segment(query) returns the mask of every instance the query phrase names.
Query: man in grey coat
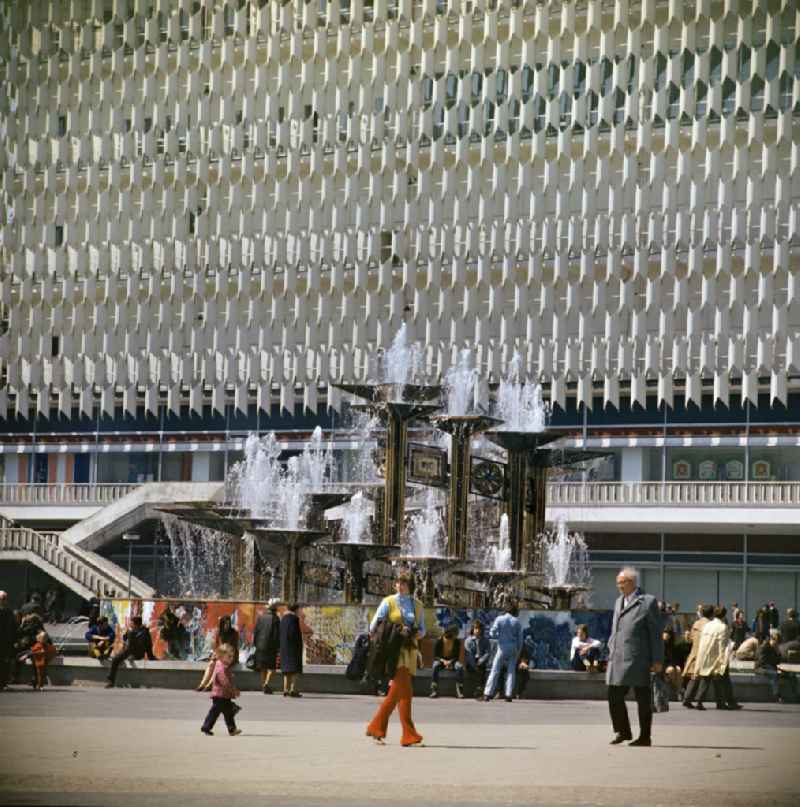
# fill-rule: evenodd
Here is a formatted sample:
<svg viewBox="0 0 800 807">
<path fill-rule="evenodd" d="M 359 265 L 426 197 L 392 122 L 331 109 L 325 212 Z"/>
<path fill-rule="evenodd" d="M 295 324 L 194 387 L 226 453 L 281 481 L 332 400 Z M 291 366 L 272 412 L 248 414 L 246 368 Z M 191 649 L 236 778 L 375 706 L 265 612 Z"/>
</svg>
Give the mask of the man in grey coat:
<svg viewBox="0 0 800 807">
<path fill-rule="evenodd" d="M 615 603 L 611 635 L 609 642 L 609 658 L 606 677 L 610 713 L 615 736 L 610 744 L 615 745 L 632 739 L 632 733 L 624 698 L 631 686 L 637 700 L 640 735 L 630 746 L 650 746 L 652 718 L 650 683 L 650 672 L 660 672 L 663 666 L 664 646 L 662 636 L 662 619 L 656 599 L 651 595 L 643 594 L 638 587 L 638 571 L 627 566 L 619 572 L 616 581 L 620 596 Z"/>
</svg>

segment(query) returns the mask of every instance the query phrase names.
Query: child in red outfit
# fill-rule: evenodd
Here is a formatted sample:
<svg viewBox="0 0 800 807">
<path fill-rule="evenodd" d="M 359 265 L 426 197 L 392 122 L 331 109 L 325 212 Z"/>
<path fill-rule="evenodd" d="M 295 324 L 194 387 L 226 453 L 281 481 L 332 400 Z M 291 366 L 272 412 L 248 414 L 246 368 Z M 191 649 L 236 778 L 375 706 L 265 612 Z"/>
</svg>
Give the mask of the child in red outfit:
<svg viewBox="0 0 800 807">
<path fill-rule="evenodd" d="M 235 660 L 235 650 L 229 645 L 221 645 L 217 650 L 217 659 L 213 673 L 211 695 L 212 705 L 201 728 L 202 733 L 211 736 L 213 728 L 220 714 L 224 717 L 230 736 L 241 734 L 241 730 L 236 727 L 235 720 L 235 714 L 241 709 L 232 701 L 241 694 L 236 687 L 232 666 Z"/>
<path fill-rule="evenodd" d="M 49 640 L 49 638 L 45 631 L 40 631 L 36 637 L 36 642 L 31 646 L 30 651 L 35 671 L 35 676 L 34 689 L 42 691 L 46 682 L 46 671 L 47 663 L 54 654 L 55 649 Z"/>
</svg>

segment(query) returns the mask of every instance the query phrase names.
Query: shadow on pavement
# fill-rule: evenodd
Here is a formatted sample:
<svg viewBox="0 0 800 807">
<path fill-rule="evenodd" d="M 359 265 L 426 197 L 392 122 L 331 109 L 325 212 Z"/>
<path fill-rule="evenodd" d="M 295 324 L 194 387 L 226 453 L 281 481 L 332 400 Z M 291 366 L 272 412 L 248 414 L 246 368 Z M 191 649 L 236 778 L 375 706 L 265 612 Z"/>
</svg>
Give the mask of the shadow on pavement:
<svg viewBox="0 0 800 807">
<path fill-rule="evenodd" d="M 521 751 L 530 751 L 537 750 L 537 747 L 521 746 L 486 746 L 464 745 L 446 745 L 428 744 L 426 743 L 421 747 L 429 749 L 467 750 L 498 750 Z"/>
<path fill-rule="evenodd" d="M 654 744 L 653 747 L 669 749 L 709 750 L 736 750 L 759 751 L 766 750 L 762 747 L 732 746 L 716 746 L 694 745 L 676 745 Z"/>
</svg>

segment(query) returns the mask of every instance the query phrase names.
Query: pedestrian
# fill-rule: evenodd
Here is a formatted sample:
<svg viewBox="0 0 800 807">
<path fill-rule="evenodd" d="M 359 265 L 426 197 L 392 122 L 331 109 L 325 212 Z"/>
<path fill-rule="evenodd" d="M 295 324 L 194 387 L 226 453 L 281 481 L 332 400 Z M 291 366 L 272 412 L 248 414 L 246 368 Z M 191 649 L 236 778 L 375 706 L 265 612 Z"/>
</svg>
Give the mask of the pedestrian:
<svg viewBox="0 0 800 807">
<path fill-rule="evenodd" d="M 366 734 L 380 744 L 384 743 L 391 714 L 397 707 L 402 727 L 401 745 L 405 747 L 421 744 L 424 739 L 417 731 L 412 718 L 413 687 L 412 681 L 418 666 L 418 642 L 425 634 L 424 610 L 421 602 L 414 597 L 414 578 L 409 572 L 402 571 L 397 574 L 395 581 L 395 594 L 384 598 L 376 611 L 370 626 L 370 633 L 374 635 L 380 622 L 394 625 L 401 637 L 396 658 L 391 659 L 388 666 L 390 681 L 388 692 L 366 729 Z"/>
<path fill-rule="evenodd" d="M 238 658 L 240 637 L 238 632 L 232 625 L 231 615 L 223 615 L 218 621 L 218 627 L 214 637 L 214 643 L 211 657 L 205 669 L 200 683 L 196 689 L 200 691 L 211 688 L 212 684 L 212 678 L 218 656 L 218 650 L 221 645 L 225 644 L 232 648 L 236 657 L 235 662 Z"/>
<path fill-rule="evenodd" d="M 743 613 L 740 609 L 736 609 L 734 613 L 734 618 L 731 627 L 731 639 L 734 645 L 734 650 L 738 649 L 748 636 L 749 628 L 747 624 Z"/>
<path fill-rule="evenodd" d="M 769 640 L 769 633 L 771 626 L 766 606 L 757 610 L 752 627 L 752 631 L 759 643 Z"/>
<path fill-rule="evenodd" d="M 260 615 L 255 625 L 253 642 L 255 647 L 254 662 L 255 669 L 260 672 L 262 690 L 263 694 L 272 694 L 273 690 L 269 685 L 271 677 L 277 665 L 277 659 L 280 648 L 280 618 L 277 611 L 280 601 L 276 598 L 272 598 L 268 602 L 266 611 Z"/>
<path fill-rule="evenodd" d="M 301 698 L 301 694 L 297 689 L 298 676 L 303 673 L 303 641 L 299 618 L 297 614 L 299 605 L 293 602 L 280 620 L 279 631 L 280 657 L 281 671 L 283 675 L 283 697 Z"/>
<path fill-rule="evenodd" d="M 490 630 L 490 636 L 497 644 L 497 650 L 494 657 L 490 674 L 484 690 L 483 702 L 489 702 L 494 695 L 498 682 L 501 670 L 505 667 L 505 702 L 512 702 L 515 688 L 515 681 L 518 657 L 523 646 L 522 627 L 518 617 L 518 607 L 515 601 L 511 600 L 506 604 L 505 613 L 496 618 Z"/>
<path fill-rule="evenodd" d="M 697 709 L 701 710 L 705 708 L 703 703 L 710 687 L 714 686 L 717 709 L 737 709 L 742 707 L 734 700 L 728 669 L 731 653 L 730 629 L 726 621 L 727 609 L 723 606 L 717 606 L 714 611 L 714 617 L 702 630 L 697 658 L 697 672 L 700 678 L 700 683 L 697 693 Z"/>
<path fill-rule="evenodd" d="M 676 638 L 673 624 L 666 624 L 662 633 L 662 637 L 664 644 L 664 676 L 679 699 L 681 692 L 682 672 L 678 655 Z"/>
<path fill-rule="evenodd" d="M 47 677 L 46 670 L 48 662 L 56 655 L 56 649 L 46 632 L 42 630 L 37 634 L 35 643 L 30 647 L 30 653 L 35 675 L 33 685 L 35 690 L 42 691 L 46 683 Z"/>
<path fill-rule="evenodd" d="M 208 736 L 213 736 L 213 729 L 218 717 L 222 714 L 230 736 L 235 736 L 242 733 L 241 729 L 237 728 L 235 721 L 235 716 L 241 709 L 233 701 L 241 695 L 236 686 L 233 668 L 239 653 L 230 645 L 222 644 L 217 649 L 215 662 L 211 677 L 211 696 L 212 704 L 201 728 L 201 732 Z"/>
<path fill-rule="evenodd" d="M 456 679 L 456 692 L 459 699 L 464 697 L 463 689 L 464 669 L 460 660 L 461 650 L 461 642 L 458 637 L 459 629 L 458 624 L 451 624 L 446 629 L 443 636 L 436 641 L 434 648 L 434 659 L 432 667 L 432 676 L 430 694 L 430 698 L 438 698 L 439 678 L 442 671 L 454 672 Z"/>
<path fill-rule="evenodd" d="M 131 620 L 131 628 L 123 635 L 123 649 L 112 657 L 110 672 L 107 680 L 106 689 L 115 687 L 118 669 L 122 662 L 130 658 L 137 660 L 145 658 L 156 660 L 153 650 L 151 634 L 149 628 L 144 626 L 141 616 L 134 616 Z"/>
<path fill-rule="evenodd" d="M 471 635 L 465 640 L 465 667 L 470 680 L 474 685 L 471 697 L 478 699 L 482 698 L 488 672 L 488 666 L 491 655 L 491 644 L 489 640 L 484 634 L 483 624 L 478 620 L 474 620 L 471 627 Z"/>
<path fill-rule="evenodd" d="M 700 638 L 705 627 L 713 618 L 715 606 L 706 604 L 699 606 L 700 617 L 693 624 L 690 633 L 692 646 L 684 668 L 684 694 L 682 702 L 684 707 L 693 709 L 700 682 L 699 676 L 697 672 L 697 658 L 700 647 Z"/>
<path fill-rule="evenodd" d="M 610 744 L 616 745 L 633 739 L 627 710 L 624 698 L 629 689 L 633 688 L 638 707 L 639 737 L 630 746 L 651 746 L 652 709 L 651 704 L 651 673 L 658 673 L 662 671 L 664 650 L 661 619 L 656 598 L 640 591 L 638 570 L 626 566 L 617 574 L 616 583 L 620 594 L 614 606 L 611 636 L 608 643 L 609 655 L 606 678 L 610 716 L 615 735 Z"/>
<path fill-rule="evenodd" d="M 780 694 L 780 680 L 787 680 L 793 691 L 793 696 L 797 697 L 797 683 L 796 676 L 792 674 L 782 673 L 779 669 L 782 659 L 779 649 L 781 636 L 779 631 L 772 629 L 770 633 L 770 639 L 758 646 L 754 674 L 767 678 L 775 701 L 779 703 L 785 703 Z"/>
<path fill-rule="evenodd" d="M 771 629 L 779 629 L 780 619 L 780 613 L 774 602 L 770 601 L 765 607 L 767 618 Z"/>
<path fill-rule="evenodd" d="M 16 618 L 8 603 L 8 594 L 4 591 L 0 591 L 0 690 L 6 689 L 11 680 L 15 657 L 15 645 L 17 637 L 18 626 Z"/>
</svg>

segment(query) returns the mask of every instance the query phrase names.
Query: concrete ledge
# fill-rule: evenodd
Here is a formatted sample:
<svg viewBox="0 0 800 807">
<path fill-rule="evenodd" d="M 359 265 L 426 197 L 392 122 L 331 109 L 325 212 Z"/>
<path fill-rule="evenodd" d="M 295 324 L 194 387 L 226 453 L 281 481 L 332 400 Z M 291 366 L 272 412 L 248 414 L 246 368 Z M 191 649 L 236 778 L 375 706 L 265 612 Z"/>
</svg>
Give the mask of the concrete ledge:
<svg viewBox="0 0 800 807">
<path fill-rule="evenodd" d="M 206 664 L 201 662 L 167 660 L 161 661 L 127 661 L 119 670 L 117 685 L 123 687 L 144 687 L 178 689 L 193 689 L 198 684 Z M 605 675 L 558 670 L 533 670 L 524 698 L 531 699 L 606 700 Z M 48 666 L 48 674 L 52 684 L 59 686 L 103 686 L 111 664 L 86 658 L 59 657 Z M 346 678 L 344 665 L 306 665 L 302 678 L 301 689 L 306 692 L 336 694 L 367 694 L 369 689 Z M 743 702 L 763 703 L 772 701 L 768 683 L 755 675 L 744 673 L 733 673 L 731 677 L 737 699 Z M 237 685 L 244 691 L 257 691 L 260 687 L 260 677 L 258 673 L 245 669 L 240 665 L 236 670 Z M 429 693 L 431 669 L 420 670 L 414 680 L 415 695 L 424 696 Z M 455 682 L 452 676 L 442 674 L 440 695 L 455 696 Z M 272 677 L 273 689 L 282 689 L 282 675 L 278 673 Z"/>
</svg>

